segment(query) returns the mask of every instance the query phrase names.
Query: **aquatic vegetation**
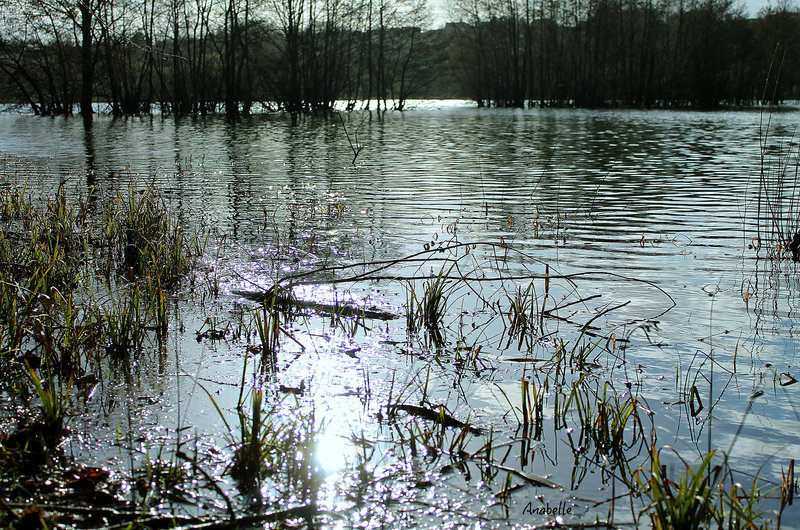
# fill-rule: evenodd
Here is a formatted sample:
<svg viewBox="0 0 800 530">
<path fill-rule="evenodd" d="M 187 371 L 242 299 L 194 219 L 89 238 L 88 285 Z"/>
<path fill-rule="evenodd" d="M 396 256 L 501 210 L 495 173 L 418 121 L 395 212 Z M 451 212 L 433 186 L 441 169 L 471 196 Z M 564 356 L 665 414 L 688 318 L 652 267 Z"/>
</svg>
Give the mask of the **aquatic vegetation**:
<svg viewBox="0 0 800 530">
<path fill-rule="evenodd" d="M 96 317 L 91 308 L 91 304 L 84 303 L 79 305 L 76 301 L 74 292 L 70 292 L 65 295 L 58 291 L 54 291 L 48 302 L 51 308 L 45 317 L 45 322 L 40 324 L 40 333 L 38 339 L 47 353 L 46 357 L 63 373 L 67 374 L 81 366 L 85 363 L 87 353 L 95 350 L 101 338 L 100 329 L 97 325 Z"/>
<path fill-rule="evenodd" d="M 408 330 L 413 333 L 423 328 L 427 333 L 426 338 L 436 347 L 442 347 L 445 343 L 444 329 L 443 324 L 447 309 L 448 300 L 447 289 L 448 277 L 453 269 L 452 265 L 447 271 L 443 266 L 437 275 L 424 281 L 421 296 L 418 296 L 412 285 L 407 286 L 407 304 L 406 308 L 407 314 L 406 320 Z"/>
<path fill-rule="evenodd" d="M 642 409 L 649 410 L 640 403 L 640 398 L 632 394 L 622 399 L 612 390 L 608 382 L 599 383 L 583 375 L 573 383 L 572 389 L 561 410 L 559 421 L 564 425 L 573 425 L 572 418 L 566 415 L 576 415 L 575 426 L 580 429 L 577 440 L 570 434 L 568 438 L 571 447 L 575 453 L 595 462 L 604 461 L 610 469 L 620 469 L 623 477 L 627 475 L 632 461 L 638 458 L 646 446 L 647 442 L 655 437 L 652 427 L 647 431 L 641 413 Z M 601 390 L 593 385 L 601 385 Z"/>
<path fill-rule="evenodd" d="M 143 305 L 141 289 L 137 283 L 121 290 L 108 289 L 108 301 L 99 308 L 97 320 L 103 330 L 106 341 L 106 352 L 114 358 L 123 359 L 140 352 L 148 333 L 146 328 L 147 320 Z"/>
<path fill-rule="evenodd" d="M 173 287 L 195 268 L 205 246 L 207 239 L 197 234 L 190 234 L 185 231 L 185 224 L 175 219 L 163 199 L 152 186 L 138 191 L 131 187 L 124 196 L 119 192 L 106 211 L 105 230 L 115 247 L 112 251 L 120 272 L 141 277 L 158 276 L 163 285 Z"/>
<path fill-rule="evenodd" d="M 534 334 L 544 313 L 538 310 L 538 299 L 535 292 L 534 282 L 530 282 L 524 292 L 520 287 L 516 288 L 514 295 L 507 298 L 508 308 L 504 322 L 504 333 L 507 337 L 505 348 L 509 348 L 514 340 L 518 341 L 516 348 L 523 351 L 523 343 L 527 346 L 525 350 L 531 350 L 533 346 Z"/>
<path fill-rule="evenodd" d="M 545 395 L 544 388 L 540 385 L 537 390 L 536 385 L 527 379 L 522 380 L 521 396 L 522 402 L 521 406 L 523 437 L 527 437 L 529 432 L 534 440 L 541 439 L 543 424 L 543 410 Z"/>
<path fill-rule="evenodd" d="M 678 458 L 672 466 L 664 464 L 660 455 L 661 451 L 651 446 L 650 470 L 637 469 L 633 475 L 635 482 L 650 502 L 642 512 L 649 517 L 654 528 L 702 528 L 714 525 L 720 528 L 768 528 L 775 524 L 779 529 L 781 515 L 788 501 L 787 493 L 797 486 L 790 477 L 778 486 L 773 486 L 756 475 L 748 487 L 737 480 L 735 471 L 729 467 L 727 458 L 716 464 L 712 464 L 718 451 L 713 450 L 703 456 L 695 468 L 673 451 Z M 767 507 L 768 502 L 772 501 L 777 493 L 780 498 L 780 507 L 775 521 L 776 513 Z M 790 470 L 795 465 L 792 460 Z M 674 478 L 675 471 L 679 477 Z M 670 468 L 673 474 L 671 479 Z"/>
<path fill-rule="evenodd" d="M 260 342 L 260 348 L 262 359 L 266 360 L 268 366 L 274 366 L 277 357 L 280 335 L 282 331 L 281 322 L 286 321 L 290 318 L 293 305 L 291 290 L 275 289 L 270 296 L 264 297 L 259 307 L 252 312 L 253 320 L 253 327 L 256 331 Z"/>
<path fill-rule="evenodd" d="M 0 329 L 0 351 L 3 355 L 3 360 L 7 362 L 19 353 L 23 344 L 30 331 L 30 318 L 36 306 L 37 293 L 29 291 L 13 282 L 13 278 L 7 278 L 0 270 L 0 321 L 3 325 Z"/>
<path fill-rule="evenodd" d="M 714 515 L 712 499 L 716 477 L 712 477 L 708 472 L 715 452 L 708 453 L 696 470 L 688 466 L 681 471 L 677 483 L 667 476 L 665 467 L 661 465 L 658 451 L 652 448 L 651 472 L 647 479 L 636 477 L 646 494 L 651 500 L 651 504 L 648 508 L 652 509 L 650 516 L 653 526 L 658 529 L 679 528 L 703 528 L 711 521 Z"/>
<path fill-rule="evenodd" d="M 163 501 L 165 497 L 182 501 L 184 500 L 182 489 L 186 481 L 190 478 L 187 470 L 183 468 L 177 460 L 172 461 L 161 459 L 161 449 L 157 455 L 146 459 L 144 468 L 134 475 L 134 485 L 138 494 L 142 499 L 141 506 L 156 506 Z"/>
<path fill-rule="evenodd" d="M 160 277 L 147 276 L 147 289 L 148 297 L 146 301 L 146 305 L 147 313 L 154 323 L 158 336 L 162 337 L 167 333 L 169 325 L 170 319 L 168 312 L 168 307 L 167 294 L 162 286 Z"/>
<path fill-rule="evenodd" d="M 269 412 L 264 409 L 263 392 L 259 388 L 252 391 L 249 412 L 240 404 L 237 410 L 239 422 L 239 438 L 232 441 L 234 445 L 234 454 L 230 473 L 245 491 L 256 487 L 267 474 L 272 466 L 272 459 L 275 445 L 281 434 L 281 430 L 273 425 Z"/>
<path fill-rule="evenodd" d="M 787 137 L 780 134 L 773 125 L 773 113 L 771 107 L 768 111 L 762 110 L 759 128 L 759 159 L 757 188 L 753 200 L 755 208 L 755 235 L 751 237 L 746 231 L 746 239 L 750 241 L 749 246 L 758 252 L 764 250 L 768 258 L 780 257 L 789 253 L 794 261 L 800 260 L 800 197 L 798 191 L 800 172 L 800 151 L 793 133 Z M 780 77 L 780 64 L 776 72 Z M 769 81 L 764 87 L 765 93 L 769 85 Z"/>
<path fill-rule="evenodd" d="M 12 221 L 16 221 L 27 218 L 33 212 L 33 205 L 32 200 L 27 190 L 27 186 L 16 182 L 10 188 L 0 189 L 0 221 L 7 222 Z"/>
<path fill-rule="evenodd" d="M 28 374 L 27 378 L 4 378 L 3 385 L 21 392 L 19 383 L 27 381 L 35 389 L 48 424 L 61 425 L 70 393 L 61 388 L 73 374 L 93 369 L 88 364 L 98 358 L 97 346 L 103 341 L 105 348 L 102 352 L 118 357 L 139 351 L 152 331 L 166 333 L 169 319 L 164 281 L 174 290 L 191 271 L 202 248 L 199 236 L 186 237 L 183 225 L 172 220 L 165 204 L 152 187 L 123 201 L 121 194 L 98 215 L 90 214 L 89 199 L 69 198 L 63 185 L 52 197 L 36 202 L 25 186 L 14 185 L 0 193 L 0 355 L 0 361 L 9 371 Z M 109 270 L 103 264 L 115 259 L 124 265 L 126 248 L 128 269 L 120 271 L 122 276 L 97 274 Z M 47 377 L 39 378 L 38 366 L 47 367 Z M 129 276 L 134 270 L 148 273 L 141 278 Z"/>
<path fill-rule="evenodd" d="M 236 422 L 233 426 L 228 421 L 227 415 L 208 391 L 204 389 L 227 430 L 225 437 L 232 452 L 232 456 L 227 472 L 235 479 L 239 489 L 245 496 L 256 495 L 265 480 L 270 476 L 278 487 L 290 488 L 292 494 L 305 498 L 308 493 L 316 489 L 315 481 L 316 469 L 313 460 L 315 433 L 325 426 L 317 426 L 313 413 L 309 415 L 301 413 L 290 417 L 284 417 L 279 412 L 282 407 L 282 399 L 267 404 L 263 389 L 254 387 L 245 392 L 242 385 L 236 409 Z"/>
<path fill-rule="evenodd" d="M 42 411 L 45 437 L 50 445 L 55 445 L 63 431 L 65 418 L 69 405 L 70 396 L 73 380 L 71 376 L 66 382 L 56 378 L 54 373 L 48 373 L 43 381 L 35 370 L 27 365 L 29 378 L 35 389 L 40 401 L 40 407 Z"/>
</svg>

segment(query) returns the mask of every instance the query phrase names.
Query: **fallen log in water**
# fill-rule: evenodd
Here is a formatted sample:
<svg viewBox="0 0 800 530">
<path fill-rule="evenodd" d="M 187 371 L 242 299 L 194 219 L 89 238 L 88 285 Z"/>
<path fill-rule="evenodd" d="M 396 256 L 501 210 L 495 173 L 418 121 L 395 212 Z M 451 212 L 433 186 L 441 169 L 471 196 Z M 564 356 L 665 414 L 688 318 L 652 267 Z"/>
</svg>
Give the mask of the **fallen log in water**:
<svg viewBox="0 0 800 530">
<path fill-rule="evenodd" d="M 435 422 L 447 427 L 463 429 L 466 428 L 471 434 L 480 435 L 483 431 L 479 428 L 468 424 L 457 419 L 442 411 L 438 411 L 419 406 L 404 404 L 388 405 L 388 410 L 390 414 L 395 411 L 400 410 L 414 416 L 420 417 L 426 420 Z"/>
<path fill-rule="evenodd" d="M 397 319 L 398 315 L 373 306 L 364 309 L 353 303 L 339 302 L 330 304 L 313 301 L 298 300 L 291 296 L 277 292 L 272 289 L 265 291 L 233 291 L 233 293 L 255 302 L 271 304 L 289 311 L 296 309 L 307 309 L 321 314 L 348 317 L 359 317 L 370 319 L 387 321 Z"/>
</svg>

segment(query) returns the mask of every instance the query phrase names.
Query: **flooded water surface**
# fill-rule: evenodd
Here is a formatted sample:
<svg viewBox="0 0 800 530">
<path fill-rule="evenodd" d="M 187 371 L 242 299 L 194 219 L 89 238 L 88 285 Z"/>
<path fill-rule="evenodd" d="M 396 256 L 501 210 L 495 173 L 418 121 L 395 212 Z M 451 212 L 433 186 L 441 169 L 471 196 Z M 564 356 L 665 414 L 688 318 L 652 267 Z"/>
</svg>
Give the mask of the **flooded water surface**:
<svg viewBox="0 0 800 530">
<path fill-rule="evenodd" d="M 94 383 L 74 390 L 65 451 L 85 463 L 109 469 L 124 485 L 118 494 L 144 509 L 225 519 L 232 511 L 262 525 L 265 513 L 312 507 L 316 523 L 337 527 L 515 525 L 609 521 L 620 526 L 649 526 L 647 483 L 655 449 L 673 481 L 716 449 L 712 464 L 726 467 L 747 494 L 756 476 L 765 518 L 778 516 L 782 478 L 800 455 L 796 318 L 799 270 L 785 247 L 799 227 L 793 198 L 798 113 L 583 110 L 489 110 L 442 102 L 399 113 L 361 113 L 293 118 L 283 114 L 251 116 L 233 124 L 220 118 L 97 118 L 88 130 L 79 119 L 46 119 L 8 114 L 0 116 L 3 187 L 18 181 L 45 198 L 62 186 L 68 196 L 101 207 L 117 193 L 154 186 L 184 225 L 209 236 L 199 271 L 170 304 L 170 331 L 119 366 L 103 364 Z M 259 460 L 268 469 L 249 490 L 231 473 L 247 422 L 262 409 L 274 449 Z M 295 299 L 284 313 L 257 300 L 277 284 Z M 185 482 L 168 485 L 162 469 L 180 469 Z M 781 523 L 798 526 L 797 505 L 785 508 Z"/>
</svg>

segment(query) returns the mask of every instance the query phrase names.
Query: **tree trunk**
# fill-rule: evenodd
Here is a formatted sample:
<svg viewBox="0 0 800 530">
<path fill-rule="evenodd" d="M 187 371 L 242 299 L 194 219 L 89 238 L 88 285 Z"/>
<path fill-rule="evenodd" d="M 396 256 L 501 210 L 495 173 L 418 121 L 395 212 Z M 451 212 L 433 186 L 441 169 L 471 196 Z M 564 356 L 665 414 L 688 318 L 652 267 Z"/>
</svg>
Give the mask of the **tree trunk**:
<svg viewBox="0 0 800 530">
<path fill-rule="evenodd" d="M 93 112 L 92 105 L 93 96 L 94 68 L 92 32 L 93 20 L 93 14 L 91 9 L 86 0 L 78 0 L 78 7 L 80 15 L 80 27 L 82 40 L 81 45 L 81 85 L 80 102 L 81 114 L 84 120 L 91 120 Z"/>
</svg>

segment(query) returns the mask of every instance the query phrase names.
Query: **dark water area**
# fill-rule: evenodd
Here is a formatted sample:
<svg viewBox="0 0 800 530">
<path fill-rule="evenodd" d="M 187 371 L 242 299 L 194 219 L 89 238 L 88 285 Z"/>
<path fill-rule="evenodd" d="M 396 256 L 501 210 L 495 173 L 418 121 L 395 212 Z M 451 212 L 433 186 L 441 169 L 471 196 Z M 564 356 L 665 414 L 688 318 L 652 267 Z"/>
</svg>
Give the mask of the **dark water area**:
<svg viewBox="0 0 800 530">
<path fill-rule="evenodd" d="M 296 406 L 281 413 L 310 415 L 318 433 L 317 457 L 322 476 L 316 502 L 330 512 L 358 516 L 353 526 L 482 524 L 489 526 L 544 524 L 549 518 L 524 510 L 529 502 L 574 508 L 562 521 L 587 523 L 613 515 L 620 524 L 633 524 L 647 499 L 612 501 L 621 491 L 620 471 L 605 459 L 576 450 L 581 423 L 560 429 L 552 419 L 576 381 L 594 381 L 595 395 L 637 396 L 647 440 L 655 433 L 657 447 L 668 446 L 693 466 L 711 449 L 727 452 L 730 466 L 744 478 L 757 475 L 773 488 L 791 459 L 800 458 L 798 385 L 783 384 L 800 374 L 797 356 L 797 265 L 785 251 L 772 260 L 766 243 L 757 251 L 759 175 L 772 175 L 797 156 L 795 132 L 800 112 L 762 113 L 755 111 L 521 110 L 475 109 L 460 103 L 422 102 L 406 113 L 354 113 L 326 116 L 255 115 L 233 123 L 220 118 L 97 118 L 87 131 L 80 120 L 0 114 L 0 143 L 5 186 L 15 178 L 45 196 L 62 185 L 73 196 L 106 198 L 126 189 L 154 184 L 182 220 L 212 233 L 205 265 L 221 283 L 219 297 L 184 297 L 181 321 L 171 332 L 166 354 L 141 358 L 132 384 L 113 372 L 72 421 L 71 453 L 87 461 L 129 472 L 147 455 L 192 437 L 220 474 L 226 465 L 225 426 L 215 407 L 231 413 L 236 407 L 247 347 L 237 340 L 197 341 L 195 333 L 213 319 L 230 322 L 248 302 L 239 292 L 269 287 L 282 275 L 334 266 L 394 260 L 449 244 L 476 244 L 469 256 L 462 246 L 451 259 L 475 282 L 450 282 L 444 346 L 437 348 L 411 337 L 404 318 L 346 326 L 320 316 L 290 324 L 278 358 L 279 370 L 267 377 L 248 371 L 246 376 L 267 388 L 304 388 Z M 386 423 L 388 402 L 445 404 L 449 413 L 493 433 L 496 453 L 507 452 L 490 477 L 482 474 L 478 463 L 414 453 L 407 440 L 417 428 Z M 349 298 L 403 316 L 410 286 L 422 292 L 426 276 L 444 271 L 441 261 L 403 262 L 380 272 L 391 280 L 315 284 L 297 288 L 298 298 L 325 302 Z M 504 313 L 512 294 L 532 284 L 541 297 L 547 276 L 548 304 L 565 306 L 526 343 L 508 340 Z M 589 360 L 594 367 L 571 371 L 559 384 L 539 358 L 550 358 L 561 342 L 600 344 Z M 534 440 L 520 433 L 521 380 L 544 389 L 544 432 Z M 556 482 L 562 489 L 526 485 L 498 498 L 505 483 L 526 483 L 508 468 Z M 365 487 L 353 469 L 368 469 L 372 478 L 361 506 L 351 493 Z M 481 363 L 464 370 L 459 354 L 480 345 Z M 124 430 L 135 432 L 135 456 L 118 439 Z M 799 526 L 797 506 L 787 510 L 782 523 Z M 631 469 L 647 461 L 632 441 Z M 328 281 L 360 271 L 312 275 Z M 477 452 L 485 441 L 477 435 L 467 451 Z M 796 207 L 787 206 L 779 215 L 794 219 Z M 666 450 L 663 457 L 673 466 L 681 461 Z M 333 516 L 325 525 L 350 526 Z M 793 192 L 791 171 L 784 191 Z"/>
</svg>

